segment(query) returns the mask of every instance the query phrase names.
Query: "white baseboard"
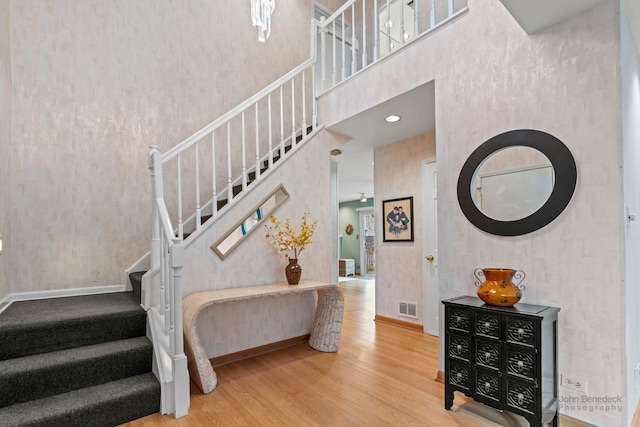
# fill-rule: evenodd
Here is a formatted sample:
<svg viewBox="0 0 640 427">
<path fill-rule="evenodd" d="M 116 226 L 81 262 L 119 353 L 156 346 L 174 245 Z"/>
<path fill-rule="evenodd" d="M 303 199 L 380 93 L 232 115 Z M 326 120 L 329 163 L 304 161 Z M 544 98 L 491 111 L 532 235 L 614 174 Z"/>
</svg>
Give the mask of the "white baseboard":
<svg viewBox="0 0 640 427">
<path fill-rule="evenodd" d="M 11 295 L 7 295 L 7 296 L 1 299 L 0 302 L 0 313 L 2 313 L 11 303 Z"/>
<path fill-rule="evenodd" d="M 12 302 L 21 301 L 34 300 L 52 298 L 77 296 L 121 292 L 126 290 L 126 285 L 117 285 L 115 286 L 105 286 L 82 288 L 63 289 L 43 291 L 16 293 L 10 294 L 6 299 L 10 305 Z M 0 302 L 0 306 L 5 302 L 4 300 Z"/>
</svg>

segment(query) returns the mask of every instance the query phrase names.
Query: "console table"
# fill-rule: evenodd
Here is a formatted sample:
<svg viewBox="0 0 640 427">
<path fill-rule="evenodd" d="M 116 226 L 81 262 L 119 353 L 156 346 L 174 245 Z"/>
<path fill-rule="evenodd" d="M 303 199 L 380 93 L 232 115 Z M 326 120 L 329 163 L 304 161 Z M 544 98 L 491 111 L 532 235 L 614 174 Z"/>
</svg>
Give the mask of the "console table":
<svg viewBox="0 0 640 427">
<path fill-rule="evenodd" d="M 205 394 L 211 392 L 217 384 L 217 377 L 202 345 L 197 328 L 197 320 L 200 313 L 207 307 L 226 303 L 267 297 L 271 297 L 302 293 L 317 292 L 318 298 L 314 320 L 311 327 L 309 345 L 316 350 L 324 352 L 336 352 L 339 344 L 344 308 L 344 300 L 342 292 L 338 285 L 334 284 L 311 281 L 302 281 L 297 285 L 289 285 L 285 283 L 197 292 L 183 297 L 183 328 L 186 354 L 191 378 L 195 383 Z"/>
<path fill-rule="evenodd" d="M 502 307 L 487 305 L 477 297 L 463 296 L 443 301 L 445 309 L 445 409 L 450 409 L 454 399 L 454 391 L 459 391 L 479 402 L 501 410 L 507 410 L 524 416 L 531 426 L 541 426 L 549 422 L 553 427 L 558 427 L 557 314 L 560 308 L 519 303 L 511 307 Z"/>
</svg>

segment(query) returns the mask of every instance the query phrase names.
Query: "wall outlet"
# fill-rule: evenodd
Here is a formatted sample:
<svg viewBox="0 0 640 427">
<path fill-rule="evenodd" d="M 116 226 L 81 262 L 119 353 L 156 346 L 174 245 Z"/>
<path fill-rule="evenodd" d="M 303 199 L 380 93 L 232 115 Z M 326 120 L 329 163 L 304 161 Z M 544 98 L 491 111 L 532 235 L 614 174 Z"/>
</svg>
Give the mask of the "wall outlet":
<svg viewBox="0 0 640 427">
<path fill-rule="evenodd" d="M 587 394 L 587 382 L 575 379 L 576 378 L 569 377 L 565 375 L 561 375 L 561 379 L 560 384 L 562 386 L 582 393 Z"/>
</svg>

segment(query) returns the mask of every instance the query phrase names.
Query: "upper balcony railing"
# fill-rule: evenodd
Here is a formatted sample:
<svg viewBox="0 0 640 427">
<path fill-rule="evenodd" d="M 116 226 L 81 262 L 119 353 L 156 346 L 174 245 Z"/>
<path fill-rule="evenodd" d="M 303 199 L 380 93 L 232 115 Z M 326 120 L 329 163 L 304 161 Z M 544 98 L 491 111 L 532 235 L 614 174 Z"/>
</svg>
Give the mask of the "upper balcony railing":
<svg viewBox="0 0 640 427">
<path fill-rule="evenodd" d="M 316 87 L 318 94 L 325 92 L 360 71 L 370 66 L 382 58 L 397 51 L 406 45 L 428 33 L 448 21 L 465 8 L 468 0 L 349 0 L 327 19 L 322 18 L 317 26 L 316 42 L 316 73 L 318 81 Z"/>
</svg>

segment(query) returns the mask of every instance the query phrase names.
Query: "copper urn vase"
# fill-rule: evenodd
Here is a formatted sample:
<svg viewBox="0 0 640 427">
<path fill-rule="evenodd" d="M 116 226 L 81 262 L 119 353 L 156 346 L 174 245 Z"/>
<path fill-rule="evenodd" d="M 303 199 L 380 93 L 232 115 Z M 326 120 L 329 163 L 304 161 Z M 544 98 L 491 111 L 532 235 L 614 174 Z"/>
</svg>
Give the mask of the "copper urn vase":
<svg viewBox="0 0 640 427">
<path fill-rule="evenodd" d="M 298 263 L 298 259 L 290 258 L 289 263 L 285 268 L 285 274 L 289 285 L 298 285 L 301 277 L 302 269 Z"/>
<path fill-rule="evenodd" d="M 505 268 L 477 268 L 474 272 L 474 276 L 479 280 L 476 283 L 478 297 L 487 304 L 495 306 L 512 306 L 519 301 L 525 288 L 521 283 L 524 279 L 525 275 L 524 271 Z M 515 278 L 516 284 L 512 283 Z"/>
</svg>

